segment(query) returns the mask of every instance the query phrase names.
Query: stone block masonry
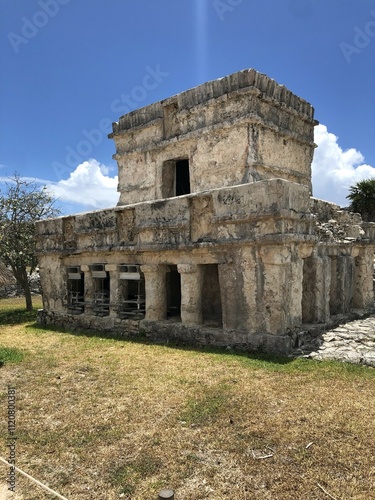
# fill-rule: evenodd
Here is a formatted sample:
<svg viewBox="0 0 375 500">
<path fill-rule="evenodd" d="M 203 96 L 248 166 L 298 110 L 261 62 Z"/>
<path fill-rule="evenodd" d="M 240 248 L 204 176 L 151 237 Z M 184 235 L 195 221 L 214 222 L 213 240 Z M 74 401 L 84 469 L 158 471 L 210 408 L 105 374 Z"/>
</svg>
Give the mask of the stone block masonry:
<svg viewBox="0 0 375 500">
<path fill-rule="evenodd" d="M 312 106 L 266 76 L 251 70 L 246 70 L 221 79 L 207 83 L 173 97 L 138 110 L 121 117 L 113 127 L 113 132 L 110 136 L 115 141 L 119 175 L 120 205 L 174 196 L 173 176 L 170 172 L 177 160 L 189 160 L 190 191 L 195 192 L 247 183 L 270 178 L 282 178 L 305 185 L 311 190 L 311 163 L 314 149 L 313 132 L 315 121 Z"/>
<path fill-rule="evenodd" d="M 197 345 L 231 346 L 247 350 L 286 354 L 294 350 L 307 326 L 328 324 L 338 317 L 371 311 L 374 304 L 372 271 L 375 237 L 375 224 L 362 222 L 360 216 L 341 210 L 337 205 L 311 198 L 311 163 L 314 149 L 313 132 L 316 123 L 312 106 L 269 78 L 252 70 L 246 70 L 199 87 L 125 115 L 113 127 L 119 175 L 120 200 L 118 207 L 38 222 L 36 229 L 44 307 L 39 316 L 40 323 L 101 330 L 127 336 L 141 334 L 155 340 L 176 340 Z"/>
</svg>

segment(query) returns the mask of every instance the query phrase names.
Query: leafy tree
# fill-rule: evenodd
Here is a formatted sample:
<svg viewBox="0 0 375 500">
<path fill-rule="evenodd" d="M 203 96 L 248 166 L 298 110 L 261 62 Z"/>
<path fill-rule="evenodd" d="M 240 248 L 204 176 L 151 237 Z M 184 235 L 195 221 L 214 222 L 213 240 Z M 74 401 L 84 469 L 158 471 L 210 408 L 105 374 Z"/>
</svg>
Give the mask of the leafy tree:
<svg viewBox="0 0 375 500">
<path fill-rule="evenodd" d="M 349 207 L 351 211 L 361 214 L 364 221 L 375 221 L 375 178 L 372 178 L 360 181 L 356 184 L 350 187 L 349 192 L 347 198 L 352 201 Z"/>
<path fill-rule="evenodd" d="M 35 245 L 34 234 L 36 221 L 46 218 L 55 216 L 60 212 L 53 206 L 54 201 L 46 187 L 42 188 L 35 182 L 22 179 L 16 172 L 7 184 L 4 192 L 0 192 L 0 258 L 6 265 L 10 267 L 18 283 L 24 289 L 27 310 L 32 310 L 32 300 L 28 276 L 36 268 L 37 262 L 35 254 Z"/>
</svg>

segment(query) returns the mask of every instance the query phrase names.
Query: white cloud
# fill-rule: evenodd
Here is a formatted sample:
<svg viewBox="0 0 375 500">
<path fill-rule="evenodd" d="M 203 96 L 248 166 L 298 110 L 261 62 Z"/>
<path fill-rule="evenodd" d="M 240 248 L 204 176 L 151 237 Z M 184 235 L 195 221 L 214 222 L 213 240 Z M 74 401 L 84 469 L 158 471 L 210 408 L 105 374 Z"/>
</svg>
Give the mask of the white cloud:
<svg viewBox="0 0 375 500">
<path fill-rule="evenodd" d="M 109 177 L 110 168 L 100 163 L 94 159 L 90 159 L 77 166 L 75 170 L 72 172 L 67 180 L 61 180 L 57 182 L 45 181 L 40 181 L 48 186 L 53 196 L 57 198 L 62 202 L 74 203 L 88 209 L 95 209 L 112 207 L 117 204 L 119 196 L 117 192 L 118 176 Z"/>
<path fill-rule="evenodd" d="M 315 143 L 319 146 L 315 151 L 314 158 L 312 165 L 312 172 L 313 194 L 315 197 L 334 202 L 342 206 L 348 206 L 349 202 L 346 198 L 350 186 L 364 179 L 375 177 L 375 168 L 364 163 L 364 157 L 359 151 L 353 148 L 343 151 L 338 142 L 338 137 L 328 131 L 325 125 L 321 124 L 315 127 Z"/>
<path fill-rule="evenodd" d="M 350 203 L 346 198 L 350 186 L 361 180 L 369 178 L 375 178 L 375 167 L 364 163 L 364 157 L 359 151 L 353 148 L 344 151 L 338 144 L 338 137 L 328 131 L 325 125 L 321 124 L 315 127 L 315 141 L 318 146 L 315 151 L 312 169 L 313 196 L 333 202 L 346 207 Z M 111 178 L 110 174 L 115 168 L 105 166 L 94 159 L 90 159 L 77 166 L 68 179 L 55 182 L 48 180 L 25 178 L 25 180 L 36 181 L 49 187 L 53 196 L 61 202 L 70 213 L 75 212 L 81 209 L 88 210 L 106 208 L 116 206 L 119 196 L 117 192 L 118 179 L 117 175 Z M 7 182 L 9 178 L 0 176 L 0 183 Z M 0 164 L 0 168 L 4 166 Z"/>
</svg>

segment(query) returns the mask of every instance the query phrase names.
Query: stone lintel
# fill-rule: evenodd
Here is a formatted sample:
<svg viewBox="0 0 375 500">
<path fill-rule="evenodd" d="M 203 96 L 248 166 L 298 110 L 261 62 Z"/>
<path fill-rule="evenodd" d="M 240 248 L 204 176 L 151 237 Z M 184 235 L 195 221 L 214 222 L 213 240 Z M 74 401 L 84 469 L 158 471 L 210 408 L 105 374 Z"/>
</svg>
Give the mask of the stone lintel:
<svg viewBox="0 0 375 500">
<path fill-rule="evenodd" d="M 196 264 L 178 264 L 177 266 L 179 274 L 190 273 L 194 273 L 198 272 L 199 268 L 200 267 Z"/>
<path fill-rule="evenodd" d="M 165 274 L 169 272 L 170 270 L 168 265 L 162 264 L 142 264 L 141 267 L 141 273 L 142 271 L 145 275 L 148 274 L 154 274 L 152 273 L 161 274 Z"/>
</svg>

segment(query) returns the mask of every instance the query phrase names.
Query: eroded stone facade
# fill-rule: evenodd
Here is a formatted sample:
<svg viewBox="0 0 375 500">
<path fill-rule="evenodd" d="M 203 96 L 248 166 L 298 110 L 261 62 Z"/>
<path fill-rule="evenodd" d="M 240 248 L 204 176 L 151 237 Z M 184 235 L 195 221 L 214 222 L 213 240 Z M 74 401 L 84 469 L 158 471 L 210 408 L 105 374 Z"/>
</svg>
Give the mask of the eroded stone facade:
<svg viewBox="0 0 375 500">
<path fill-rule="evenodd" d="M 313 134 L 315 122 L 312 106 L 266 76 L 251 70 L 246 70 L 188 91 L 121 117 L 110 136 L 115 141 L 119 175 L 120 202 L 115 208 L 43 221 L 37 224 L 37 243 L 43 292 L 44 308 L 38 316 L 42 323 L 103 330 L 130 336 L 141 333 L 155 339 L 177 339 L 200 345 L 237 346 L 245 349 L 279 353 L 289 353 L 312 325 L 324 325 L 357 311 L 370 311 L 374 304 L 372 273 L 375 233 L 375 224 L 362 222 L 360 217 L 332 204 L 311 197 L 311 165 L 314 149 Z"/>
</svg>

